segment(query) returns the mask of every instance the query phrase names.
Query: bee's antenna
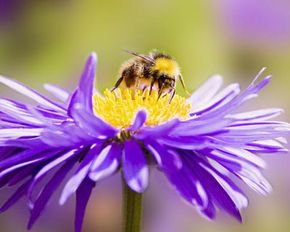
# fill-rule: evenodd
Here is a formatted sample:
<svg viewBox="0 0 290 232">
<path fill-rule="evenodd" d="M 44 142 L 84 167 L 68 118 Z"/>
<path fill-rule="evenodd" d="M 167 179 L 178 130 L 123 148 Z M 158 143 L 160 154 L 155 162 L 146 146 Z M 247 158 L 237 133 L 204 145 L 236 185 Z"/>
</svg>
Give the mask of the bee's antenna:
<svg viewBox="0 0 290 232">
<path fill-rule="evenodd" d="M 179 79 L 181 83 L 183 88 L 187 95 L 191 95 L 190 94 L 185 85 L 185 83 L 182 75 L 180 73 L 179 75 Z"/>
<path fill-rule="evenodd" d="M 138 57 L 149 62 L 154 64 L 155 62 L 155 60 L 147 56 L 140 54 L 136 52 L 125 49 L 123 49 L 123 51 L 130 54 Z"/>
</svg>

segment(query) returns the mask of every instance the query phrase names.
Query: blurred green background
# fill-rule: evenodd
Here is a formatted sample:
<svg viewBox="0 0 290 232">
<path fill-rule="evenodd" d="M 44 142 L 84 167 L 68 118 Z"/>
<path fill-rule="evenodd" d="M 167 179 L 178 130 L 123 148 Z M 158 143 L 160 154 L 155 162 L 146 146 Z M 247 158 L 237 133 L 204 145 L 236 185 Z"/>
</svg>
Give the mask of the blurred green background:
<svg viewBox="0 0 290 232">
<path fill-rule="evenodd" d="M 160 0 L 144 0 L 108 1 L 88 0 L 79 1 L 73 0 L 0 0 L 0 73 L 26 83 L 41 91 L 41 84 L 49 82 L 71 89 L 75 86 L 87 55 L 92 51 L 96 51 L 99 58 L 97 88 L 101 91 L 112 86 L 116 80 L 120 64 L 130 56 L 121 50 L 129 49 L 144 53 L 156 48 L 172 55 L 179 63 L 188 88 L 192 91 L 212 74 L 218 73 L 224 76 L 226 83 L 239 82 L 245 87 L 263 66 L 268 67 L 266 74 L 273 73 L 273 81 L 259 99 L 252 103 L 251 108 L 266 107 L 283 107 L 286 112 L 281 118 L 289 121 L 290 100 L 290 0 L 182 0 L 178 1 Z M 152 184 L 147 192 L 145 232 L 192 232 L 196 231 L 215 232 L 241 231 L 285 232 L 290 230 L 290 184 L 289 157 L 283 154 L 276 157 L 266 157 L 269 164 L 265 174 L 273 184 L 274 190 L 273 194 L 267 197 L 261 197 L 245 188 L 250 200 L 249 208 L 243 212 L 244 223 L 240 224 L 222 213 L 218 215 L 218 220 L 211 222 L 199 216 L 195 210 L 183 202 L 166 183 L 160 186 L 156 179 L 163 183 L 164 177 L 152 178 Z M 119 232 L 120 217 L 120 191 L 114 191 L 118 189 L 119 181 L 118 177 L 98 187 L 87 212 L 84 231 Z M 49 206 L 32 231 L 39 232 L 53 231 L 57 232 L 73 230 L 73 201 L 65 207 L 59 207 L 56 199 Z M 24 232 L 27 213 L 24 202 L 0 217 L 0 232 Z M 12 94 L 6 89 L 0 88 L 1 95 Z M 178 93 L 183 94 L 182 89 L 178 85 Z M 0 196 L 4 197 L 6 193 L 2 192 Z"/>
</svg>

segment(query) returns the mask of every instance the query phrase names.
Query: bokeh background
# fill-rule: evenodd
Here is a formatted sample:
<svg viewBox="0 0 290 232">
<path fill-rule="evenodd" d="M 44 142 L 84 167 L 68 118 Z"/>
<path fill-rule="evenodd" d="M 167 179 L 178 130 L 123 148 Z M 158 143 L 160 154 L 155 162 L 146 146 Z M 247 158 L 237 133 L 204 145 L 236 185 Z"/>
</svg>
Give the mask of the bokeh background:
<svg viewBox="0 0 290 232">
<path fill-rule="evenodd" d="M 188 87 L 192 91 L 212 74 L 218 73 L 224 76 L 226 82 L 239 82 L 245 87 L 262 67 L 267 66 L 266 74 L 273 73 L 273 81 L 261 95 L 261 97 L 250 104 L 251 108 L 268 107 L 283 107 L 286 113 L 280 118 L 290 121 L 290 6 L 290 0 L 131 0 L 115 1 L 81 0 L 0 0 L 0 70 L 1 74 L 20 80 L 41 91 L 43 83 L 51 82 L 72 89 L 76 84 L 84 62 L 90 51 L 97 51 L 99 58 L 97 88 L 101 91 L 113 85 L 116 80 L 120 64 L 129 57 L 122 49 L 129 49 L 144 53 L 154 48 L 168 52 L 179 62 Z M 183 202 L 160 174 L 153 170 L 150 187 L 146 193 L 145 210 L 145 232 L 189 232 L 202 231 L 206 232 L 253 231 L 273 232 L 271 231 L 290 232 L 290 162 L 289 155 L 277 155 L 266 158 L 269 164 L 265 174 L 273 185 L 274 190 L 271 196 L 263 197 L 245 188 L 250 200 L 249 208 L 243 212 L 244 223 L 240 224 L 220 211 L 216 221 L 211 222 L 199 215 L 194 209 Z M 116 232 L 120 231 L 121 205 L 120 176 L 117 176 L 98 185 L 87 209 L 84 231 Z M 58 206 L 56 198 L 51 201 L 41 218 L 35 226 L 33 232 L 53 232 L 73 231 L 74 203 L 73 199 L 63 207 Z M 28 211 L 23 200 L 11 210 L 0 216 L 0 232 L 21 232 L 25 230 Z M 0 96 L 14 96 L 8 89 L 0 87 Z M 0 191 L 0 200 L 5 198 L 9 190 Z M 178 85 L 178 93 L 183 94 L 182 89 Z"/>
</svg>

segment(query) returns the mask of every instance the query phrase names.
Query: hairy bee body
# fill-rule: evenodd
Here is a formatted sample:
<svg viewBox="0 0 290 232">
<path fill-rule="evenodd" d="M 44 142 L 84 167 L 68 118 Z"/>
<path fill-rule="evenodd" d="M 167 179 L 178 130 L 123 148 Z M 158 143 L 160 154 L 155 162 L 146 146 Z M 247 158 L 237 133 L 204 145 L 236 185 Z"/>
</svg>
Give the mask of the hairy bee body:
<svg viewBox="0 0 290 232">
<path fill-rule="evenodd" d="M 176 84 L 176 80 L 180 79 L 183 86 L 185 88 L 183 80 L 181 76 L 180 69 L 176 61 L 170 56 L 166 54 L 154 51 L 146 55 L 138 54 L 134 52 L 128 52 L 135 56 L 127 61 L 121 66 L 120 73 L 120 77 L 114 86 L 113 90 L 119 87 L 125 88 L 129 88 L 134 90 L 137 89 L 144 91 L 149 89 L 150 93 L 152 90 L 158 92 L 158 98 L 165 94 L 171 94 L 171 100 L 175 93 Z"/>
<path fill-rule="evenodd" d="M 120 72 L 120 76 L 122 79 L 122 87 L 131 88 L 142 89 L 142 83 L 143 85 L 146 83 L 150 83 L 151 78 L 149 66 L 151 64 L 147 64 L 145 61 L 138 57 L 129 60 L 124 63 L 121 67 Z"/>
</svg>

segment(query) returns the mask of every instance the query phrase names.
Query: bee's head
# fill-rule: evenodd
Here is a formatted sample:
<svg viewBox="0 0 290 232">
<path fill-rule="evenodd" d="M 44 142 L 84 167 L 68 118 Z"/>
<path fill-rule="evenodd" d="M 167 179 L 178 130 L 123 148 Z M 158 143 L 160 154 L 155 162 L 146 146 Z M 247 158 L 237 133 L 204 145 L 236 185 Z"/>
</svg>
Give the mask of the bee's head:
<svg viewBox="0 0 290 232">
<path fill-rule="evenodd" d="M 154 61 L 152 65 L 151 71 L 154 78 L 158 80 L 159 88 L 163 82 L 163 88 L 164 88 L 170 91 L 175 89 L 176 81 L 176 79 L 179 79 L 181 83 L 183 88 L 188 95 L 190 95 L 188 91 L 186 89 L 184 81 L 180 71 L 179 65 L 177 63 L 172 57 L 164 53 L 161 53 L 155 50 L 153 50 L 149 55 L 149 57 L 153 59 Z"/>
<path fill-rule="evenodd" d="M 162 90 L 162 92 L 167 92 L 172 89 L 175 89 L 176 82 L 174 78 L 171 78 L 165 75 L 160 75 L 157 80 L 158 86 L 159 91 L 161 88 Z"/>
</svg>

